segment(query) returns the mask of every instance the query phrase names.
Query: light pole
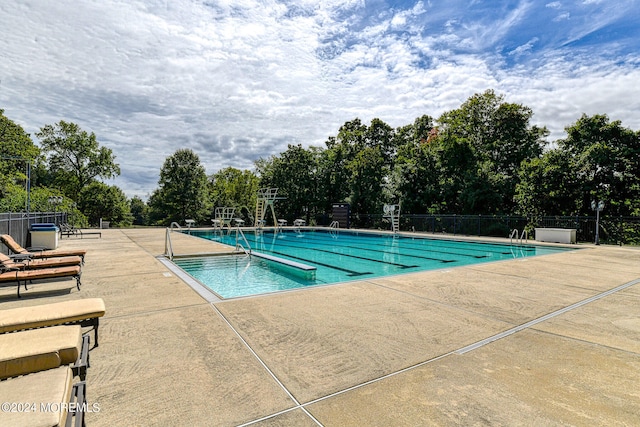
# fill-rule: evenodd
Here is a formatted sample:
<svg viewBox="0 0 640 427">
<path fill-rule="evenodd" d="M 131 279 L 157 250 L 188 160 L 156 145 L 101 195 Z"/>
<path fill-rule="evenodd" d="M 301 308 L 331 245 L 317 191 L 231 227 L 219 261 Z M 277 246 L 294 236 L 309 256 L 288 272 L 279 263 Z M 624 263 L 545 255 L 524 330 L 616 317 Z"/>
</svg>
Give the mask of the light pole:
<svg viewBox="0 0 640 427">
<path fill-rule="evenodd" d="M 63 196 L 50 196 L 48 199 L 49 204 L 54 206 L 54 221 L 57 222 L 57 206 L 61 204 L 63 200 Z"/>
<path fill-rule="evenodd" d="M 595 201 L 595 200 L 591 202 L 591 208 L 596 211 L 596 224 L 595 241 L 595 245 L 599 245 L 599 221 L 600 211 L 602 211 L 604 207 L 604 202 L 602 201 Z"/>
</svg>

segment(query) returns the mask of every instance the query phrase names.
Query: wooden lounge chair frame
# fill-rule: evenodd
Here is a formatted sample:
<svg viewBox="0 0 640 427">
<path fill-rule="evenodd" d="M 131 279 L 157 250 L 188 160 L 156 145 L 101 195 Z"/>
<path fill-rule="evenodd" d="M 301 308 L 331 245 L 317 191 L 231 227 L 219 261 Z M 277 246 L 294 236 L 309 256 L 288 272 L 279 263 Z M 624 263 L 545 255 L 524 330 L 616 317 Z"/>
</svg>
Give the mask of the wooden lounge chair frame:
<svg viewBox="0 0 640 427">
<path fill-rule="evenodd" d="M 0 266 L 3 266 L 8 269 L 16 268 L 25 269 L 36 269 L 57 267 L 82 265 L 82 258 L 79 256 L 74 256 L 56 257 L 40 259 L 34 259 L 29 255 L 23 255 L 21 254 L 8 256 L 0 252 Z"/>
<path fill-rule="evenodd" d="M 0 239 L 9 249 L 9 250 L 15 254 L 24 255 L 29 255 L 33 258 L 39 259 L 42 258 L 60 257 L 67 256 L 80 256 L 84 265 L 85 250 L 73 250 L 69 251 L 59 250 L 45 250 L 42 248 L 23 248 L 10 234 L 0 234 Z"/>
<path fill-rule="evenodd" d="M 78 290 L 80 290 L 81 282 L 81 270 L 80 266 L 64 266 L 66 267 L 47 268 L 28 270 L 23 268 L 15 267 L 12 268 L 0 267 L 0 286 L 13 283 L 15 281 L 17 285 L 17 297 L 21 299 L 20 290 L 21 281 L 24 281 L 24 286 L 25 290 L 28 290 L 27 283 L 35 280 L 50 279 L 68 277 L 72 277 L 76 279 L 76 286 Z"/>
</svg>

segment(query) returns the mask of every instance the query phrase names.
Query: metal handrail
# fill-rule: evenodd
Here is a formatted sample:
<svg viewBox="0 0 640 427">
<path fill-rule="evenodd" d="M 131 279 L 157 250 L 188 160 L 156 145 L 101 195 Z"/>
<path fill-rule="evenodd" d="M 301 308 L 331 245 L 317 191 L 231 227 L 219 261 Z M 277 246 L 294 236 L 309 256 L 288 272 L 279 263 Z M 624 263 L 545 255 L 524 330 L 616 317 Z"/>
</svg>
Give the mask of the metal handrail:
<svg viewBox="0 0 640 427">
<path fill-rule="evenodd" d="M 510 244 L 513 245 L 513 240 L 514 234 L 516 237 L 516 241 L 518 238 L 518 231 L 517 229 L 513 229 L 510 234 Z"/>
<path fill-rule="evenodd" d="M 528 241 L 528 234 L 527 230 L 523 229 L 522 233 L 518 236 L 518 231 L 517 229 L 513 229 L 510 235 L 510 244 L 513 245 L 513 239 L 515 235 L 516 242 L 517 244 L 522 245 L 524 240 Z"/>
<path fill-rule="evenodd" d="M 165 235 L 165 256 L 166 256 L 171 260 L 173 260 L 173 251 L 170 233 L 171 233 L 171 229 L 167 227 Z"/>
<path fill-rule="evenodd" d="M 182 227 L 176 222 L 172 222 L 168 228 L 166 229 L 165 238 L 165 256 L 166 256 L 171 260 L 173 260 L 174 255 L 173 251 L 171 238 L 170 233 L 174 230 L 172 229 L 176 228 L 181 231 Z"/>
<path fill-rule="evenodd" d="M 246 237 L 243 232 L 239 226 L 237 226 L 236 229 L 236 250 L 241 249 L 248 255 L 251 255 L 251 247 L 246 238 Z M 248 251 L 240 244 L 239 240 L 239 236 L 241 236 L 244 241 L 244 242 L 249 249 Z"/>
<path fill-rule="evenodd" d="M 329 226 L 330 230 L 330 234 L 335 237 L 338 233 L 339 227 L 339 223 L 340 222 L 333 220 Z"/>
</svg>

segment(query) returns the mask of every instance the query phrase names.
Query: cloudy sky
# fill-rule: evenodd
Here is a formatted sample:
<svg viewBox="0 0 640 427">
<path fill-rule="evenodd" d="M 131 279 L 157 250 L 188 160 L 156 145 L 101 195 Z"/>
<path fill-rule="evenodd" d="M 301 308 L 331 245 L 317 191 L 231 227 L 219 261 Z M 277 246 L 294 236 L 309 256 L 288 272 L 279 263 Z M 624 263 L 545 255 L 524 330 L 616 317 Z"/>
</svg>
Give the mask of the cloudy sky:
<svg viewBox="0 0 640 427">
<path fill-rule="evenodd" d="M 376 117 L 395 127 L 409 124 L 424 113 L 435 117 L 459 106 L 472 95 L 492 88 L 509 102 L 521 103 L 533 109 L 535 123 L 550 128 L 550 141 L 564 137 L 564 128 L 583 114 L 604 114 L 635 130 L 640 130 L 640 0 L 565 0 L 561 1 L 455 0 L 407 1 L 373 0 L 1 0 L 0 5 L 0 109 L 33 136 L 40 127 L 63 120 L 76 123 L 84 130 L 96 133 L 99 143 L 112 149 L 123 172 L 114 182 L 130 196 L 147 197 L 156 187 L 163 160 L 181 148 L 190 148 L 199 156 L 209 175 L 227 166 L 251 170 L 256 159 L 285 151 L 288 144 L 321 145 L 345 122 L 359 117 L 366 124 Z"/>
</svg>

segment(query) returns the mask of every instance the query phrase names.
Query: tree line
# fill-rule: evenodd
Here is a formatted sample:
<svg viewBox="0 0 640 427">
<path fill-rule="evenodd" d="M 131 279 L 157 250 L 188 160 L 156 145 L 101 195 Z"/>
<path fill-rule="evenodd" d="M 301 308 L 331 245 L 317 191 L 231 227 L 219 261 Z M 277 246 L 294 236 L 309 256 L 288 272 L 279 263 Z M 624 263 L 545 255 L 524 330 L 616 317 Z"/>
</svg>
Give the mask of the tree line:
<svg viewBox="0 0 640 427">
<path fill-rule="evenodd" d="M 291 145 L 284 152 L 257 160 L 253 171 L 228 167 L 208 176 L 196 153 L 188 149 L 180 149 L 166 159 L 161 169 L 157 189 L 150 194 L 146 203 L 137 197 L 127 200 L 122 191 L 99 181 L 120 174 L 111 150 L 99 146 L 94 134 L 87 134 L 73 124 L 64 122 L 44 127 L 37 134 L 41 147 L 35 146 L 21 128 L 1 115 L 4 131 L 0 129 L 3 158 L 0 162 L 2 199 L 0 210 L 15 210 L 22 202 L 19 182 L 25 177 L 17 162 L 4 157 L 31 158 L 35 173 L 33 199 L 36 205 L 46 200 L 49 194 L 62 193 L 69 202 L 65 209 L 73 209 L 90 224 L 100 217 L 111 220 L 114 225 L 164 225 L 190 218 L 207 225 L 215 207 L 232 206 L 251 223 L 258 188 L 277 187 L 284 200 L 276 204 L 278 216 L 289 220 L 302 217 L 311 223 L 331 212 L 332 203 L 349 202 L 356 226 L 360 217 L 381 212 L 385 203 L 401 204 L 403 214 L 487 214 L 522 215 L 534 221 L 543 216 L 592 215 L 591 201 L 604 201 L 608 215 L 635 216 L 640 215 L 640 132 L 623 127 L 620 121 L 611 120 L 605 115 L 583 116 L 565 128 L 567 137 L 549 143 L 549 130 L 532 124 L 533 111 L 526 106 L 506 102 L 504 97 L 490 90 L 472 96 L 457 109 L 443 113 L 437 119 L 425 114 L 410 124 L 395 129 L 377 118 L 368 125 L 357 118 L 342 125 L 336 135 L 328 137 L 323 147 Z"/>
<path fill-rule="evenodd" d="M 63 211 L 68 212 L 78 226 L 85 226 L 98 223 L 101 218 L 113 220 L 115 224 L 126 225 L 131 224 L 129 201 L 122 190 L 116 186 L 110 186 L 99 180 L 112 178 L 120 174 L 120 169 L 110 148 L 100 147 L 95 134 L 84 131 L 76 124 L 62 121 L 54 125 L 45 125 L 36 134 L 40 142 L 40 146 L 36 145 L 24 129 L 5 116 L 4 111 L 0 109 L 0 212 L 16 212 L 27 211 L 34 212 Z"/>
</svg>

